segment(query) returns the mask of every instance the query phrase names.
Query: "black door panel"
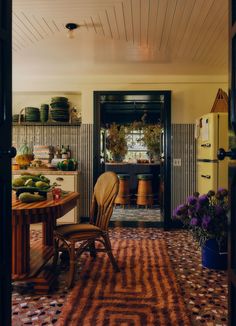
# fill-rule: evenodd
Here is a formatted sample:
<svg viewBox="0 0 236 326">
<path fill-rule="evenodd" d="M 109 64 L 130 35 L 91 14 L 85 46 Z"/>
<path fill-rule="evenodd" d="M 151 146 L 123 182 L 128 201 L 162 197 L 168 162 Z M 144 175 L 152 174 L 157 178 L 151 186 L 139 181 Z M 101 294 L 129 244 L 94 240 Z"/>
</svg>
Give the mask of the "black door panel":
<svg viewBox="0 0 236 326">
<path fill-rule="evenodd" d="M 12 5 L 11 0 L 0 0 L 0 260 L 1 264 L 0 273 L 0 325 L 11 325 L 11 156 L 15 154 L 11 148 L 11 123 L 12 115 L 11 111 L 12 91 L 12 81 L 11 38 L 11 25 Z"/>
<path fill-rule="evenodd" d="M 231 156 L 231 160 L 229 164 L 229 183 L 230 211 L 229 218 L 228 241 L 228 247 L 229 257 L 228 262 L 229 294 L 229 325 L 232 326 L 236 325 L 236 203 L 235 199 L 236 189 L 236 163 L 234 155 L 232 155 L 236 147 L 236 5 L 235 0 L 230 0 L 229 3 L 229 50 L 229 77 L 230 75 L 229 83 L 230 87 L 229 92 L 229 97 L 230 101 L 229 106 L 229 144 L 230 148 L 228 152 Z"/>
</svg>

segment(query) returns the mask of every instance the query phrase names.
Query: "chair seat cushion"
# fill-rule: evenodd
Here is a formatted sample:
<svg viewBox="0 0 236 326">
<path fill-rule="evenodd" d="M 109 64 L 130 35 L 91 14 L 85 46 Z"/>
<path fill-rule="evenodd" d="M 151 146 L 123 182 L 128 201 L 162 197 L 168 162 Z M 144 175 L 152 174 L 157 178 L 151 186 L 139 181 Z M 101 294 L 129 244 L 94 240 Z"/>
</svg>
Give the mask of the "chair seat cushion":
<svg viewBox="0 0 236 326">
<path fill-rule="evenodd" d="M 82 224 L 69 224 L 57 226 L 55 230 L 59 235 L 64 237 L 65 238 L 69 239 L 70 238 L 80 238 L 80 236 L 83 240 L 85 238 L 93 237 L 100 234 L 102 231 L 100 228 L 94 225 L 90 224 L 84 224 L 80 223 Z"/>
</svg>

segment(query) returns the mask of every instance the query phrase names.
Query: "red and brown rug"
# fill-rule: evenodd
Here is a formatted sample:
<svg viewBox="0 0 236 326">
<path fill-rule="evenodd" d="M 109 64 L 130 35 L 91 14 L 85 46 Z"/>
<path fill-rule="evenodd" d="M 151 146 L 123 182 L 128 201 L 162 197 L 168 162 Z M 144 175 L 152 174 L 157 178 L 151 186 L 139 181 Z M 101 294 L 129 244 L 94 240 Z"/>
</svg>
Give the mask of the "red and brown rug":
<svg viewBox="0 0 236 326">
<path fill-rule="evenodd" d="M 190 234 L 183 230 L 167 232 L 156 228 L 112 228 L 110 233 L 115 254 L 118 258 L 119 264 L 122 269 L 121 273 L 115 274 L 105 254 L 99 252 L 96 263 L 92 261 L 87 254 L 81 256 L 75 287 L 69 291 L 66 287 L 66 274 L 62 267 L 59 268 L 59 288 L 48 295 L 36 295 L 28 290 L 14 288 L 12 299 L 12 326 L 30 325 L 35 326 L 49 326 L 56 325 L 65 326 L 76 325 L 80 326 L 87 325 L 111 325 L 118 326 L 139 325 L 146 326 L 153 325 L 180 326 L 189 325 L 188 315 L 192 316 L 190 325 L 198 326 L 202 325 L 211 326 L 227 326 L 227 272 L 207 269 L 202 267 L 200 250 Z M 32 231 L 32 241 L 37 241 L 41 236 L 41 232 Z"/>
<path fill-rule="evenodd" d="M 117 325 L 144 326 L 160 325 L 158 326 L 179 325 L 191 325 L 189 313 L 186 307 L 170 261 L 165 240 L 161 239 L 150 240 L 146 238 L 137 240 L 131 239 L 118 239 L 112 242 L 113 251 L 116 258 L 121 269 L 121 272 L 115 273 L 107 257 L 99 253 L 95 261 L 87 257 L 85 264 L 80 272 L 79 279 L 69 296 L 58 321 L 57 325 L 101 326 L 105 325 L 113 326 Z"/>
</svg>

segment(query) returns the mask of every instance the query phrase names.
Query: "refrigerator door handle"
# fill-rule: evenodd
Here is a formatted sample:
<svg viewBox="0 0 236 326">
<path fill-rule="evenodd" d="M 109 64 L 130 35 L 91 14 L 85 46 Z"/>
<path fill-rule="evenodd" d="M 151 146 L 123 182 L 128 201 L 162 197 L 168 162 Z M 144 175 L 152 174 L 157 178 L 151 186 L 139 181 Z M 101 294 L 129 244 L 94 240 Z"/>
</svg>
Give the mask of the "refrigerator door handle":
<svg viewBox="0 0 236 326">
<path fill-rule="evenodd" d="M 201 175 L 201 177 L 209 179 L 212 177 L 209 175 Z"/>
<path fill-rule="evenodd" d="M 209 143 L 205 143 L 207 144 L 201 144 L 201 147 L 205 147 L 210 148 L 211 146 L 211 144 Z"/>
<path fill-rule="evenodd" d="M 226 151 L 222 148 L 219 148 L 217 154 L 218 159 L 220 160 L 224 160 L 225 157 L 229 157 L 234 160 L 236 159 L 236 148 L 233 148 L 228 151 Z"/>
</svg>

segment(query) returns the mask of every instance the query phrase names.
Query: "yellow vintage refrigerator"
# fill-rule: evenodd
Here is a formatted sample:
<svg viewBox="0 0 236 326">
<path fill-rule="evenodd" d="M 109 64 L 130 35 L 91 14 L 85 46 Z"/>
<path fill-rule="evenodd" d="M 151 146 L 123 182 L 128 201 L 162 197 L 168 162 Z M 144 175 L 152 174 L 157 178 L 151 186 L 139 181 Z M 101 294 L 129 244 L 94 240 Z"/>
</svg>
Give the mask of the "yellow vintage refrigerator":
<svg viewBox="0 0 236 326">
<path fill-rule="evenodd" d="M 228 148 L 228 113 L 210 113 L 200 117 L 197 121 L 196 133 L 197 143 L 197 191 L 201 194 L 206 194 L 210 190 L 218 191 L 216 190 L 221 187 L 228 188 L 228 160 L 219 161 L 217 157 L 217 152 L 219 148 Z"/>
</svg>

